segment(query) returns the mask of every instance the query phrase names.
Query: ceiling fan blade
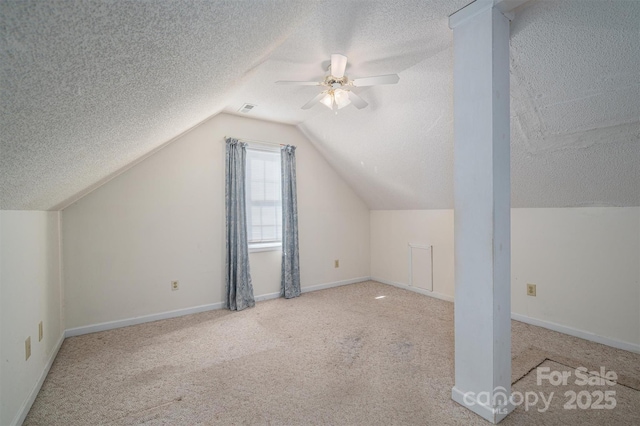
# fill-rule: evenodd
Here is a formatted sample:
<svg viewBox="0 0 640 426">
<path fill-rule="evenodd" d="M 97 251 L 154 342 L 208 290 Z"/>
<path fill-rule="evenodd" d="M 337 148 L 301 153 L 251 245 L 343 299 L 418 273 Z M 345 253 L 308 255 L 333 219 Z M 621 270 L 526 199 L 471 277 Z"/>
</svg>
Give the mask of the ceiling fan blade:
<svg viewBox="0 0 640 426">
<path fill-rule="evenodd" d="M 348 95 L 351 102 L 356 108 L 360 109 L 364 108 L 369 104 L 365 101 L 359 96 L 353 92 L 351 91 L 347 91 Z"/>
<path fill-rule="evenodd" d="M 331 54 L 331 76 L 338 78 L 342 78 L 345 72 L 347 63 L 347 57 L 343 55 L 339 54 Z"/>
<path fill-rule="evenodd" d="M 387 84 L 396 84 L 399 80 L 399 76 L 396 74 L 389 74 L 391 75 L 386 75 L 367 77 L 355 79 L 352 82 L 353 85 L 357 87 L 369 86 Z"/>
<path fill-rule="evenodd" d="M 321 82 L 313 81 L 277 81 L 274 83 L 278 84 L 295 85 L 315 86 L 319 86 L 323 84 Z"/>
<path fill-rule="evenodd" d="M 326 96 L 326 92 L 322 92 L 319 94 L 311 100 L 304 105 L 303 104 L 302 109 L 306 110 L 309 109 L 318 103 L 319 103 L 322 98 Z"/>
</svg>

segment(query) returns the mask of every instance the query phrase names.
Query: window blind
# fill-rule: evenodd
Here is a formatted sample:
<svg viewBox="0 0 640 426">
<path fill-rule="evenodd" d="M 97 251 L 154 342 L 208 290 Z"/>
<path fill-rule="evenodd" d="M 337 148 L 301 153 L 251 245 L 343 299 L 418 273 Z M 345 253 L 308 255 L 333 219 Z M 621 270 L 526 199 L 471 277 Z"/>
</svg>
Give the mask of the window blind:
<svg viewBox="0 0 640 426">
<path fill-rule="evenodd" d="M 247 148 L 246 192 L 248 238 L 249 244 L 281 242 L 282 236 L 281 171 L 280 151 L 260 150 Z"/>
</svg>

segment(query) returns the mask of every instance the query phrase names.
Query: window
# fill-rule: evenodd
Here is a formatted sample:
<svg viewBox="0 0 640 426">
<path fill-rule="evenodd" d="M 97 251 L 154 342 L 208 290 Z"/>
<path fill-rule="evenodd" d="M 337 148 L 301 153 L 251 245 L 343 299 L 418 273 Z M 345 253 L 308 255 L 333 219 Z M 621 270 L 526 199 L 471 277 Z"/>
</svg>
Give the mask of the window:
<svg viewBox="0 0 640 426">
<path fill-rule="evenodd" d="M 247 148 L 246 186 L 247 226 L 250 251 L 270 250 L 281 246 L 282 230 L 281 173 L 281 160 L 279 150 L 258 148 Z"/>
</svg>

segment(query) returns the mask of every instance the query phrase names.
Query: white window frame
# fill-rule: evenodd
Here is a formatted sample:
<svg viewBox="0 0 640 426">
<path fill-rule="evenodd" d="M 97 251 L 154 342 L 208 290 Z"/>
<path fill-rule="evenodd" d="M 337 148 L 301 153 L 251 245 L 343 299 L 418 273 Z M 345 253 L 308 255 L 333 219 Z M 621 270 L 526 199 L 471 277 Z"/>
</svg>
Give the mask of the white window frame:
<svg viewBox="0 0 640 426">
<path fill-rule="evenodd" d="M 247 200 L 246 198 L 247 232 L 250 238 L 251 234 L 251 211 L 252 203 L 250 199 L 251 193 L 251 185 L 250 181 L 251 177 L 251 173 L 249 161 L 250 159 L 249 151 L 260 151 L 272 153 L 280 155 L 280 150 L 278 146 L 260 145 L 250 143 L 247 147 L 247 164 L 246 168 L 247 172 L 246 186 L 246 190 Z M 259 252 L 280 250 L 282 246 L 282 235 L 280 231 L 277 241 L 255 242 L 249 241 L 248 247 L 250 252 Z"/>
</svg>

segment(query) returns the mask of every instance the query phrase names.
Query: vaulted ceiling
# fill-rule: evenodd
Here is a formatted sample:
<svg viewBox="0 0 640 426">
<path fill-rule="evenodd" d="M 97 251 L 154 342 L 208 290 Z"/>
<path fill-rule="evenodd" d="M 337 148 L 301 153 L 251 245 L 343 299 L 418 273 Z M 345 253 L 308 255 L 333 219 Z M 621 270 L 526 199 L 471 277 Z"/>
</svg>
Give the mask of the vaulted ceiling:
<svg viewBox="0 0 640 426">
<path fill-rule="evenodd" d="M 297 125 L 372 209 L 408 209 L 451 208 L 453 204 L 453 125 L 452 36 L 447 17 L 470 0 L 304 1 L 73 1 L 67 0 L 31 1 L 0 0 L 0 126 L 0 209 L 56 209 L 203 120 L 221 112 L 236 113 L 244 102 L 258 105 L 248 116 Z M 512 203 L 513 207 L 640 206 L 640 1 L 530 1 L 516 10 L 511 28 Z M 299 108 L 318 92 L 318 87 L 276 86 L 275 80 L 312 80 L 324 77 L 331 53 L 344 53 L 349 59 L 347 74 L 351 77 L 399 73 L 398 85 L 363 88 L 358 92 L 370 105 L 364 110 L 346 107 L 335 114 L 320 104 L 306 111 Z"/>
</svg>

